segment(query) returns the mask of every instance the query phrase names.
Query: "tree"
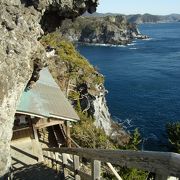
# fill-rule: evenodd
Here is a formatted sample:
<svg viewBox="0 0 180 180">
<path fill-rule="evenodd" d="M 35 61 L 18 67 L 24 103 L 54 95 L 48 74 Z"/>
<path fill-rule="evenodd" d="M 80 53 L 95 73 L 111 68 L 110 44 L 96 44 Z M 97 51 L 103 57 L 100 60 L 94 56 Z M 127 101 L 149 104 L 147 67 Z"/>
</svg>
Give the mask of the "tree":
<svg viewBox="0 0 180 180">
<path fill-rule="evenodd" d="M 170 143 L 171 143 L 173 147 L 175 152 L 180 153 L 180 122 L 176 122 L 174 123 L 168 123 L 166 129 L 167 129 L 168 139 Z"/>
</svg>

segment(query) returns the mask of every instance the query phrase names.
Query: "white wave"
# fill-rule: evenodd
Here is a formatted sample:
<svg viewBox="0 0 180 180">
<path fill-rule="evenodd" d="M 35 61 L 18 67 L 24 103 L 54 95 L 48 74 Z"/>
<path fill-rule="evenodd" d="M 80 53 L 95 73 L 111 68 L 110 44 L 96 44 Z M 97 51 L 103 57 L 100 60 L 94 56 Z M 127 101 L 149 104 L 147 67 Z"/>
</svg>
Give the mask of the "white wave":
<svg viewBox="0 0 180 180">
<path fill-rule="evenodd" d="M 93 46 L 98 46 L 111 47 L 127 47 L 124 45 L 120 45 L 106 44 L 101 44 L 95 43 L 97 44 L 89 44 Z"/>
<path fill-rule="evenodd" d="M 133 126 L 132 123 L 132 119 L 128 119 L 128 118 L 124 120 L 121 120 L 123 119 L 116 117 L 118 116 L 114 116 L 113 119 L 122 125 L 124 129 L 125 129 L 129 128 Z"/>
<path fill-rule="evenodd" d="M 135 43 L 130 43 L 132 44 L 127 44 L 127 46 L 133 46 L 137 44 Z"/>
<path fill-rule="evenodd" d="M 107 44 L 93 43 L 80 43 L 80 44 L 84 45 L 83 44 L 87 46 L 96 46 L 109 47 L 127 47 L 127 45 L 119 45 Z"/>
<path fill-rule="evenodd" d="M 139 48 L 137 48 L 130 48 L 128 49 L 135 50 Z"/>
</svg>

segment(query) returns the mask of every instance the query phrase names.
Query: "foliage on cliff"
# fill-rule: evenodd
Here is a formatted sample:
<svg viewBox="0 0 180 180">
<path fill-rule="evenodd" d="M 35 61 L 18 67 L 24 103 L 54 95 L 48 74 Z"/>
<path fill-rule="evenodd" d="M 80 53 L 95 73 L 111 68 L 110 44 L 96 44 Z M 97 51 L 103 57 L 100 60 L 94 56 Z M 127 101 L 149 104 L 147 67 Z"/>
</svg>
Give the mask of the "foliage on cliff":
<svg viewBox="0 0 180 180">
<path fill-rule="evenodd" d="M 48 61 L 48 64 L 53 76 L 57 81 L 61 88 L 65 91 L 68 85 L 68 83 L 73 83 L 71 84 L 77 85 L 84 82 L 88 82 L 88 84 L 91 90 L 95 90 L 95 86 L 104 82 L 104 77 L 86 60 L 76 49 L 74 45 L 70 42 L 63 38 L 59 32 L 54 32 L 42 37 L 41 42 L 45 47 L 49 46 L 55 48 L 56 53 L 54 57 Z"/>
<path fill-rule="evenodd" d="M 139 129 L 135 129 L 133 133 L 130 136 L 129 142 L 125 145 L 123 146 L 119 145 L 117 141 L 116 140 L 112 140 L 109 136 L 107 136 L 103 130 L 99 128 L 96 128 L 94 124 L 94 120 L 91 118 L 87 117 L 87 115 L 81 112 L 80 108 L 77 108 L 79 116 L 81 120 L 81 121 L 73 125 L 71 129 L 71 135 L 74 140 L 82 147 L 87 148 L 113 149 L 130 150 L 138 150 L 141 142 L 141 136 L 138 130 Z M 125 167 L 115 166 L 119 174 L 123 179 L 130 180 L 143 180 L 147 178 L 148 172 L 146 172 L 133 168 L 130 169 Z M 111 180 L 116 179 L 109 169 L 108 167 L 104 166 L 104 169 L 102 175 L 104 179 Z"/>
<path fill-rule="evenodd" d="M 94 70 L 93 66 L 89 64 L 89 62 L 82 56 L 78 53 L 72 43 L 69 42 L 62 38 L 61 34 L 57 32 L 49 34 L 48 34 L 41 39 L 42 44 L 45 46 L 50 46 L 56 49 L 56 54 L 64 61 L 66 61 L 81 68 L 85 68 L 85 70 L 89 72 L 93 72 Z"/>
<path fill-rule="evenodd" d="M 110 139 L 101 128 L 97 128 L 94 124 L 94 119 L 90 118 L 88 118 L 86 114 L 84 114 L 81 112 L 78 113 L 78 114 L 81 120 L 81 121 L 75 124 L 73 124 L 71 135 L 74 140 L 82 147 L 91 148 L 112 149 L 116 148 L 115 147 Z"/>
<path fill-rule="evenodd" d="M 96 69 L 83 57 L 77 52 L 73 44 L 63 39 L 59 32 L 54 33 L 44 36 L 41 40 L 42 44 L 46 47 L 46 46 L 50 46 L 56 49 L 56 56 L 49 60 L 48 64 L 51 72 L 54 77 L 63 90 L 67 89 L 69 80 L 76 86 L 82 82 L 86 82 L 90 87 L 89 89 L 91 92 L 96 91 L 95 86 L 104 82 L 104 79 L 102 75 L 98 73 Z M 94 124 L 94 119 L 87 116 L 87 114 L 82 112 L 79 104 L 77 100 L 76 112 L 77 111 L 81 120 L 81 121 L 72 125 L 71 132 L 72 138 L 82 147 L 91 148 L 114 149 L 130 149 L 137 150 L 137 146 L 139 145 L 140 141 L 140 135 L 136 129 L 135 133 L 131 137 L 129 143 L 125 146 L 120 146 L 117 142 L 113 140 L 108 136 L 105 133 L 101 128 L 97 128 Z M 134 169 L 130 170 L 124 167 L 122 171 L 124 177 L 140 176 L 142 172 Z M 79 93 L 75 90 L 69 91 L 68 96 L 71 100 L 79 99 Z M 107 180 L 110 175 L 110 171 L 108 174 L 104 174 Z M 64 85 L 61 84 L 65 81 Z"/>
<path fill-rule="evenodd" d="M 173 123 L 168 123 L 167 126 L 167 132 L 169 141 L 173 147 L 173 150 L 178 153 L 180 153 L 180 122 L 177 122 Z"/>
<path fill-rule="evenodd" d="M 139 132 L 138 129 L 135 129 L 130 138 L 130 139 L 129 143 L 124 146 L 122 146 L 118 145 L 116 141 L 114 141 L 109 137 L 108 137 L 102 129 L 98 128 L 95 127 L 93 123 L 95 121 L 92 119 L 87 117 L 86 114 L 80 113 L 79 114 L 81 120 L 79 123 L 73 124 L 71 133 L 72 137 L 81 147 L 90 148 L 114 149 L 129 150 L 138 150 L 138 148 L 141 142 L 141 137 Z M 134 168 L 129 169 L 129 168 L 124 167 L 116 166 L 116 168 L 118 172 L 123 179 L 130 180 L 142 180 L 146 179 L 148 173 Z M 104 167 L 105 169 L 102 174 L 103 178 L 108 180 L 116 179 L 109 169 L 106 167 Z"/>
</svg>

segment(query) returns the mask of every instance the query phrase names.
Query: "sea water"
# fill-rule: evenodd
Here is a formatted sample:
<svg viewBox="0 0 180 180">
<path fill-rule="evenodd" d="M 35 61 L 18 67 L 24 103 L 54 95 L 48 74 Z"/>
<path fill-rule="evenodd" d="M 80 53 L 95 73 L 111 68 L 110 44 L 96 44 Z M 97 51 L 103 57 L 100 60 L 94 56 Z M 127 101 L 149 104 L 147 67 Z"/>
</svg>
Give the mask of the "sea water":
<svg viewBox="0 0 180 180">
<path fill-rule="evenodd" d="M 121 47 L 91 46 L 79 45 L 78 48 L 81 54 L 83 54 L 93 65 L 98 67 L 100 71 L 105 77 L 105 86 L 108 91 L 107 98 L 109 109 L 113 119 L 121 123 L 127 131 L 132 132 L 135 128 L 139 128 L 140 134 L 141 132 L 143 142 L 141 146 L 142 150 L 168 150 L 167 143 L 166 124 L 169 122 L 173 122 L 180 121 L 180 23 L 165 23 L 163 24 L 144 24 L 139 26 L 139 28 L 142 33 L 151 37 L 149 40 L 136 40 L 130 45 Z"/>
</svg>

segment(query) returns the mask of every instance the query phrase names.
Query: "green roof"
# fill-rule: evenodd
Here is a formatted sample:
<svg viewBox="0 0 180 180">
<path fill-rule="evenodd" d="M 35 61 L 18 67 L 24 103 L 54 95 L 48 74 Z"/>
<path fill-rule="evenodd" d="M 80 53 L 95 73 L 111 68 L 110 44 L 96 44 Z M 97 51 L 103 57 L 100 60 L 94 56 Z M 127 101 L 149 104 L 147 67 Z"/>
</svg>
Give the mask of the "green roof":
<svg viewBox="0 0 180 180">
<path fill-rule="evenodd" d="M 33 88 L 27 91 L 24 91 L 22 95 L 16 112 L 18 113 L 25 114 L 33 115 L 38 117 L 51 118 L 55 118 L 63 120 L 76 121 L 80 120 L 77 114 L 74 109 L 57 84 L 51 75 L 48 69 L 49 68 L 44 68 L 44 69 L 40 71 L 40 78 L 33 87 Z"/>
</svg>

